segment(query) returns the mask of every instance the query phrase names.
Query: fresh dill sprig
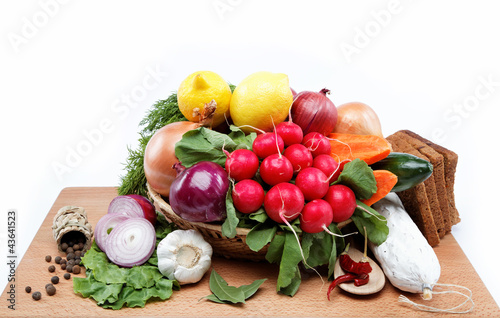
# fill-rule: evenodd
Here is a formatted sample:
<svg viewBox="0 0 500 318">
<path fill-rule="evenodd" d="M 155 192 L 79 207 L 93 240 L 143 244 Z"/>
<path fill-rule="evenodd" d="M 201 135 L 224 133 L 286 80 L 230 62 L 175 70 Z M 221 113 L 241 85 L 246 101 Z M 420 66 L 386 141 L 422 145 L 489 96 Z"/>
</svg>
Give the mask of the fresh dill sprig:
<svg viewBox="0 0 500 318">
<path fill-rule="evenodd" d="M 177 102 L 177 93 L 172 93 L 167 99 L 157 101 L 149 110 L 146 115 L 139 124 L 139 127 L 143 127 L 139 133 L 140 137 L 137 149 L 133 149 L 129 146 L 127 147 L 128 155 L 125 165 L 126 174 L 120 177 L 121 183 L 118 188 L 118 195 L 134 194 L 138 194 L 143 196 L 147 196 L 146 178 L 144 171 L 144 155 L 147 144 L 156 131 L 169 123 L 181 121 L 187 121 L 180 111 Z"/>
<path fill-rule="evenodd" d="M 156 131 L 169 123 L 183 121 L 187 121 L 184 115 L 180 112 L 177 101 L 177 95 L 174 91 L 166 100 L 159 100 L 149 109 L 144 118 L 140 121 L 139 126 L 143 128 L 139 133 L 140 137 L 137 149 L 133 149 L 129 146 L 127 147 L 128 153 L 124 169 L 127 174 L 120 176 L 121 182 L 118 188 L 118 195 L 137 194 L 144 196 L 148 196 L 146 184 L 147 182 L 144 171 L 144 155 L 147 144 Z M 229 83 L 229 84 L 232 93 L 236 86 Z"/>
</svg>

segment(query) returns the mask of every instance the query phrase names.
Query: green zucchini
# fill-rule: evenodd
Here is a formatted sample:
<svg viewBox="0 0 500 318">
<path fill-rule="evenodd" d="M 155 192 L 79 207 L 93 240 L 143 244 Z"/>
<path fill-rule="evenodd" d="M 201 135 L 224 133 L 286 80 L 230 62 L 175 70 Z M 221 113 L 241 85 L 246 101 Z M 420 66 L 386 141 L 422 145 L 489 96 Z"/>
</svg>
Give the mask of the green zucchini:
<svg viewBox="0 0 500 318">
<path fill-rule="evenodd" d="M 411 188 L 424 181 L 431 176 L 433 169 L 432 164 L 428 161 L 407 153 L 392 152 L 385 158 L 371 165 L 372 170 L 387 170 L 395 174 L 398 178 L 397 184 L 394 187 L 391 192 L 400 192 Z"/>
</svg>

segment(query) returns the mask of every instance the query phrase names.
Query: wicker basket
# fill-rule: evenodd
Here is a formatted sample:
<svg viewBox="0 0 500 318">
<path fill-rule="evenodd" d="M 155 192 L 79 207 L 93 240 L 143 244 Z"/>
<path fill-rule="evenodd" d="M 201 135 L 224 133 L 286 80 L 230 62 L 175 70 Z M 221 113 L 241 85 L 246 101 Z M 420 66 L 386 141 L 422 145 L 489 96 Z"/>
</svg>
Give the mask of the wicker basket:
<svg viewBox="0 0 500 318">
<path fill-rule="evenodd" d="M 246 236 L 250 230 L 242 228 L 237 228 L 235 237 L 230 239 L 222 235 L 221 229 L 221 225 L 197 222 L 190 222 L 183 219 L 174 213 L 169 204 L 163 199 L 161 195 L 154 191 L 148 184 L 147 186 L 149 194 L 155 206 L 166 218 L 169 222 L 174 223 L 181 229 L 193 229 L 199 231 L 208 243 L 212 244 L 214 254 L 222 256 L 226 258 L 247 260 L 256 261 L 264 261 L 269 246 L 267 245 L 257 252 L 251 250 L 246 243 Z M 338 227 L 341 228 L 350 223 L 350 220 L 338 224 Z"/>
</svg>

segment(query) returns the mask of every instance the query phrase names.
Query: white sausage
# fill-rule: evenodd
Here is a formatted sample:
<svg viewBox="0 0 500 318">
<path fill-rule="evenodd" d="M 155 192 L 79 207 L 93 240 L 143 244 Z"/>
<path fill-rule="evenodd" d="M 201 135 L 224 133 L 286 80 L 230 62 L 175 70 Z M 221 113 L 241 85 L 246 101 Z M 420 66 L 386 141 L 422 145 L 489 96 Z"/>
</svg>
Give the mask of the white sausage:
<svg viewBox="0 0 500 318">
<path fill-rule="evenodd" d="M 398 196 L 394 193 L 390 193 L 383 199 L 373 205 L 373 208 L 387 219 L 387 224 L 389 229 L 389 233 L 386 241 L 378 246 L 370 243 L 370 248 L 379 262 L 386 276 L 392 285 L 404 291 L 415 293 L 424 293 L 424 298 L 430 298 L 433 285 L 439 280 L 441 269 L 438 259 L 434 251 L 406 211 Z"/>
</svg>

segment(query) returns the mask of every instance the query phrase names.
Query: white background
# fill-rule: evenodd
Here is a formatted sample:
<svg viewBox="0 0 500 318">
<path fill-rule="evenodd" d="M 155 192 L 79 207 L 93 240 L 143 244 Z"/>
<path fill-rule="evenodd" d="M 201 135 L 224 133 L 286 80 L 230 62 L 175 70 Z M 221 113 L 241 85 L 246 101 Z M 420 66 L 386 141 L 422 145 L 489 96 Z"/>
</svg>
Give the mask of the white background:
<svg viewBox="0 0 500 318">
<path fill-rule="evenodd" d="M 498 255 L 499 208 L 498 201 L 498 124 L 500 93 L 500 54 L 498 9 L 492 1 L 354 1 L 255 1 L 233 0 L 182 1 L 71 1 L 41 0 L 35 1 L 2 2 L 0 6 L 0 172 L 0 291 L 7 281 L 6 214 L 9 208 L 18 210 L 17 249 L 19 257 L 23 255 L 61 190 L 71 186 L 118 186 L 127 154 L 126 146 L 137 146 L 139 122 L 152 104 L 175 91 L 183 78 L 194 71 L 211 69 L 235 85 L 251 73 L 262 70 L 286 73 L 294 90 L 319 90 L 327 86 L 332 92 L 330 98 L 337 105 L 351 101 L 362 101 L 372 106 L 379 115 L 386 136 L 400 129 L 410 129 L 457 152 L 459 156 L 455 193 L 462 222 L 451 231 L 498 303 L 500 299 L 500 275 L 493 257 Z"/>
</svg>

